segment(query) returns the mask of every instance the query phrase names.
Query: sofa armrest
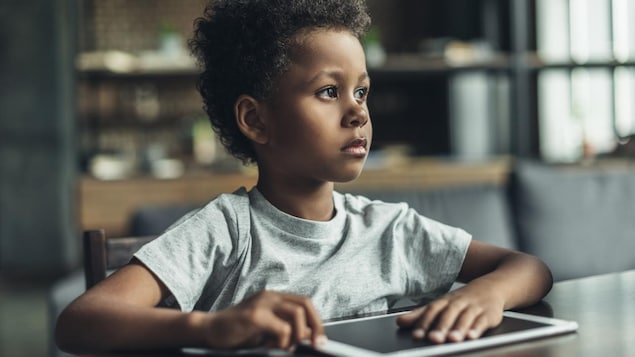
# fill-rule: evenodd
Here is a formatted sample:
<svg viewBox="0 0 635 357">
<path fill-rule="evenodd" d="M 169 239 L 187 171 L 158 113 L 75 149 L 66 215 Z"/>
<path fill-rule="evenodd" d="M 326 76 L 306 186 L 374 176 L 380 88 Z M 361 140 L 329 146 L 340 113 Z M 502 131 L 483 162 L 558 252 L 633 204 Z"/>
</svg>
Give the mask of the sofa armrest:
<svg viewBox="0 0 635 357">
<path fill-rule="evenodd" d="M 593 166 L 554 165 L 532 162 L 520 162 L 516 166 L 510 182 L 510 192 L 512 197 L 515 221 L 521 249 L 542 258 L 552 268 L 555 280 L 560 280 L 626 270 L 635 268 L 635 202 L 635 168 L 624 166 L 599 165 Z"/>
</svg>

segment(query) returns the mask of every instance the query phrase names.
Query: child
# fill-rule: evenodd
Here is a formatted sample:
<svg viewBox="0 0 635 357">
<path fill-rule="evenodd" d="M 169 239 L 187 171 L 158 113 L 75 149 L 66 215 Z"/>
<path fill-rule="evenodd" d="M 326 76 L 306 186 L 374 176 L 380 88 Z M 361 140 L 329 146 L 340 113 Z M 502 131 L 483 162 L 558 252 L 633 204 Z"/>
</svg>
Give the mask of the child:
<svg viewBox="0 0 635 357">
<path fill-rule="evenodd" d="M 487 329 L 500 323 L 504 309 L 536 303 L 549 291 L 552 281 L 549 269 L 537 258 L 471 240 L 467 233 L 423 217 L 403 204 L 391 204 L 334 192 L 334 182 L 348 182 L 359 176 L 371 145 L 372 127 L 367 105 L 370 82 L 360 41 L 370 22 L 363 0 L 218 0 L 208 6 L 204 18 L 197 20 L 192 47 L 204 66 L 199 85 L 211 123 L 229 152 L 245 162 L 256 162 L 259 172 L 257 187 L 218 196 L 195 213 L 186 216 L 136 254 L 134 260 L 70 304 L 57 321 L 56 341 L 61 348 L 73 353 L 194 346 L 226 349 L 255 346 L 291 349 L 305 339 L 318 346 L 326 340 L 321 320 L 387 309 L 401 297 L 437 300 L 397 319 L 396 324 L 412 329 L 413 338 L 442 342 L 477 338 Z M 462 288 L 446 293 L 456 279 L 468 283 Z"/>
</svg>

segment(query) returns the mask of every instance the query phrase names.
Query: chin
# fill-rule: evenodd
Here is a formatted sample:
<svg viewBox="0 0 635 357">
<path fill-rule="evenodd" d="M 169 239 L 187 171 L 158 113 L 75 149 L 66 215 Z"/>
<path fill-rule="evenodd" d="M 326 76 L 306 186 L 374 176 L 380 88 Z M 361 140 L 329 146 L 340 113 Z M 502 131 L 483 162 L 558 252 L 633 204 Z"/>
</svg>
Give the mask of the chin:
<svg viewBox="0 0 635 357">
<path fill-rule="evenodd" d="M 332 180 L 332 182 L 337 183 L 348 183 L 355 180 L 359 177 L 359 173 L 358 175 L 342 177 L 338 177 L 338 178 Z"/>
<path fill-rule="evenodd" d="M 359 177 L 362 171 L 363 166 L 358 168 L 345 171 L 346 172 L 341 172 L 336 175 L 333 176 L 335 177 L 331 180 L 336 183 L 345 183 L 353 181 Z"/>
</svg>

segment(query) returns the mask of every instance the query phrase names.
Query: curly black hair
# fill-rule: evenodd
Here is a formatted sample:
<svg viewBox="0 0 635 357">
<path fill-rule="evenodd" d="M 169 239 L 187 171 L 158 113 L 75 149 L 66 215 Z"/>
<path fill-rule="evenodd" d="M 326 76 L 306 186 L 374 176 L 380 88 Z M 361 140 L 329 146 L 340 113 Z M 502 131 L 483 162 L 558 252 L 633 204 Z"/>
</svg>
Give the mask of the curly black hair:
<svg viewBox="0 0 635 357">
<path fill-rule="evenodd" d="M 240 95 L 247 94 L 259 100 L 269 100 L 275 95 L 277 79 L 290 67 L 294 36 L 304 29 L 318 28 L 347 30 L 361 40 L 370 26 L 370 17 L 364 0 L 213 0 L 208 3 L 203 16 L 195 20 L 193 37 L 189 43 L 193 53 L 202 67 L 202 72 L 196 85 L 203 98 L 204 107 L 214 130 L 229 153 L 245 163 L 256 163 L 257 157 L 250 142 L 239 130 L 234 117 L 234 104 Z"/>
</svg>

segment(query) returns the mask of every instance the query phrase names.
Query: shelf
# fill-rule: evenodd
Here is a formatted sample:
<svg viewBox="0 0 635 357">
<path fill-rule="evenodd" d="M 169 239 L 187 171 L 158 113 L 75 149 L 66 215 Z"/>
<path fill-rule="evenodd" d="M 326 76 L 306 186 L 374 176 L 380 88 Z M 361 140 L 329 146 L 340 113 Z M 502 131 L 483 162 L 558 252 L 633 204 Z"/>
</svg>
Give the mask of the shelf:
<svg viewBox="0 0 635 357">
<path fill-rule="evenodd" d="M 155 51 L 137 55 L 125 52 L 117 51 L 105 51 L 103 52 L 88 52 L 79 54 L 77 58 L 77 70 L 80 79 L 129 79 L 175 77 L 193 77 L 199 75 L 199 69 L 191 55 L 183 54 L 168 56 Z"/>
<path fill-rule="evenodd" d="M 78 75 L 79 79 L 90 80 L 133 80 L 156 79 L 175 79 L 173 78 L 195 79 L 200 74 L 197 68 L 176 67 L 166 68 L 161 69 L 143 70 L 138 70 L 127 72 L 117 72 L 109 70 L 105 68 L 99 69 L 96 68 L 78 71 Z"/>
<path fill-rule="evenodd" d="M 417 74 L 423 75 L 451 73 L 465 71 L 507 71 L 512 69 L 514 64 L 512 56 L 505 54 L 496 54 L 487 58 L 462 61 L 454 61 L 439 57 L 429 57 L 413 53 L 389 54 L 382 66 L 368 68 L 372 73 L 381 77 Z M 177 77 L 194 78 L 199 75 L 199 68 L 193 64 L 175 65 L 173 61 L 157 62 L 152 66 L 135 65 L 123 70 L 115 70 L 102 62 L 79 68 L 78 74 L 81 79 L 129 79 L 134 80 L 152 78 L 166 78 Z M 635 67 L 635 59 L 624 62 L 615 60 L 582 62 L 568 61 L 559 62 L 542 60 L 534 51 L 518 57 L 522 64 L 531 70 L 554 69 L 599 68 Z"/>
<path fill-rule="evenodd" d="M 250 188 L 256 184 L 257 177 L 254 171 L 243 173 L 201 173 L 187 175 L 179 179 L 162 180 L 149 177 L 138 177 L 125 180 L 103 181 L 88 177 L 82 177 L 80 181 L 80 222 L 82 229 L 105 228 L 110 236 L 119 236 L 127 234 L 130 219 L 135 210 L 143 206 L 179 204 L 198 204 L 206 202 L 221 193 L 234 191 L 241 186 Z M 510 160 L 506 158 L 495 159 L 487 162 L 470 163 L 428 158 L 420 158 L 382 169 L 366 169 L 358 179 L 349 183 L 336 185 L 336 189 L 345 192 L 400 189 L 428 189 L 478 183 L 487 183 L 497 185 L 504 184 L 510 169 Z"/>
<path fill-rule="evenodd" d="M 458 62 L 438 57 L 437 58 L 414 54 L 390 54 L 387 58 L 385 64 L 379 67 L 368 68 L 375 76 L 386 77 L 393 75 L 397 76 L 404 75 L 416 75 L 445 74 L 464 71 L 511 71 L 515 65 L 513 57 L 507 54 L 497 54 L 488 59 Z M 616 60 L 582 62 L 568 61 L 564 62 L 544 61 L 536 52 L 530 52 L 517 57 L 523 67 L 534 71 L 546 69 L 604 68 L 635 67 L 635 60 L 620 62 Z"/>
<path fill-rule="evenodd" d="M 368 68 L 373 72 L 387 75 L 403 73 L 409 73 L 432 74 L 471 70 L 509 70 L 511 63 L 509 56 L 504 54 L 495 54 L 488 58 L 462 61 L 454 61 L 439 57 L 427 57 L 423 55 L 405 53 L 407 54 L 389 54 L 382 66 Z M 117 69 L 117 65 L 109 65 L 102 59 L 88 65 L 79 66 L 78 71 L 80 78 L 95 79 L 121 79 L 128 78 L 133 79 L 157 77 L 173 77 L 177 76 L 192 77 L 199 75 L 199 69 L 194 65 L 177 66 L 170 62 L 156 65 L 152 67 L 146 67 L 141 64 L 121 65 L 121 69 Z"/>
<path fill-rule="evenodd" d="M 154 128 L 173 128 L 185 123 L 191 122 L 195 118 L 206 115 L 201 110 L 191 110 L 191 111 L 158 116 L 151 119 L 140 119 L 133 113 L 127 113 L 108 115 L 109 116 L 102 115 L 100 116 L 95 114 L 85 115 L 79 118 L 78 123 L 86 127 L 98 126 L 100 130 L 103 129 L 142 130 Z"/>
<path fill-rule="evenodd" d="M 571 62 L 546 62 L 532 63 L 530 68 L 534 70 L 568 69 L 569 70 L 579 68 L 587 68 L 591 69 L 596 68 L 603 68 L 612 69 L 622 67 L 635 67 L 635 61 L 620 62 L 613 60 L 612 61 L 596 62 L 587 62 L 583 63 Z"/>
<path fill-rule="evenodd" d="M 479 70 L 494 71 L 505 71 L 510 69 L 511 62 L 508 55 L 500 54 L 494 55 L 489 58 L 485 59 L 465 61 L 453 61 L 440 57 L 427 57 L 423 55 L 413 54 L 390 54 L 382 66 L 369 68 L 370 72 L 383 76 L 415 73 L 424 75 L 435 74 L 444 74 L 463 71 Z"/>
</svg>

